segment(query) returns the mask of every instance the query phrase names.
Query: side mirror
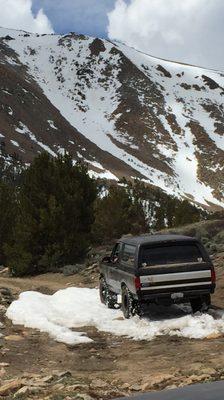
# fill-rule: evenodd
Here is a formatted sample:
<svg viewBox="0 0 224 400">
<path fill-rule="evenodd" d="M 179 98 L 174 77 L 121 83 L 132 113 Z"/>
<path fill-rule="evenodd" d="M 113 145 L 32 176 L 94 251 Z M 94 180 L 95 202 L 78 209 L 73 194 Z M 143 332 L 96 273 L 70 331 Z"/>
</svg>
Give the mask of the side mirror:
<svg viewBox="0 0 224 400">
<path fill-rule="evenodd" d="M 111 261 L 111 257 L 110 256 L 106 256 L 102 259 L 102 263 L 110 263 Z"/>
</svg>

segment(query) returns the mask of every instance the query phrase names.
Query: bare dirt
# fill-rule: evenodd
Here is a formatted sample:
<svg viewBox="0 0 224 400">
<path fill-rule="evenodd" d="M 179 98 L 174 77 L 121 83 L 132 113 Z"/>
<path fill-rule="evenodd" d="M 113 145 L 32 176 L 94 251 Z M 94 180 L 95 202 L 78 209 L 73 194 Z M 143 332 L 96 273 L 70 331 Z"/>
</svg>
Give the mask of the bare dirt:
<svg viewBox="0 0 224 400">
<path fill-rule="evenodd" d="M 91 327 L 85 327 L 85 331 L 94 341 L 93 343 L 71 346 L 55 342 L 47 334 L 19 326 L 15 326 L 4 316 L 4 312 L 0 310 L 0 321 L 4 326 L 2 332 L 4 336 L 0 341 L 0 398 L 13 399 L 13 396 L 26 399 L 39 399 L 60 400 L 81 399 L 85 400 L 114 398 L 140 391 L 161 389 L 167 387 L 174 387 L 197 382 L 224 379 L 224 355 L 223 350 L 224 336 L 216 336 L 201 340 L 197 340 L 175 337 L 159 337 L 151 342 L 143 341 L 137 342 L 98 331 Z M 98 271 L 89 269 L 85 272 L 71 277 L 66 277 L 61 274 L 46 274 L 41 276 L 28 278 L 10 278 L 5 274 L 0 275 L 0 287 L 10 288 L 15 298 L 23 291 L 37 290 L 47 294 L 51 294 L 60 289 L 71 286 L 92 287 L 98 286 Z M 224 307 L 224 254 L 219 254 L 214 259 L 216 266 L 218 282 L 216 293 L 213 298 L 213 306 Z M 12 385 L 11 389 L 4 390 L 5 384 Z M 61 376 L 66 371 L 70 372 Z"/>
</svg>

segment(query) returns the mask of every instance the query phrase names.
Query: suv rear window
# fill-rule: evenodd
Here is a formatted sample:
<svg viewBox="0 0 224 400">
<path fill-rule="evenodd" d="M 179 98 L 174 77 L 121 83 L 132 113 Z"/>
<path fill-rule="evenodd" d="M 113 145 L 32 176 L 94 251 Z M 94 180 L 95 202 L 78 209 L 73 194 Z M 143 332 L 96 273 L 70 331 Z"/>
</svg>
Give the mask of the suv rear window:
<svg viewBox="0 0 224 400">
<path fill-rule="evenodd" d="M 193 262 L 203 262 L 203 257 L 198 246 L 195 244 L 176 244 L 172 245 L 168 245 L 155 247 L 143 247 L 141 251 L 141 259 L 140 266 L 150 266 L 165 265 L 186 263 Z"/>
</svg>

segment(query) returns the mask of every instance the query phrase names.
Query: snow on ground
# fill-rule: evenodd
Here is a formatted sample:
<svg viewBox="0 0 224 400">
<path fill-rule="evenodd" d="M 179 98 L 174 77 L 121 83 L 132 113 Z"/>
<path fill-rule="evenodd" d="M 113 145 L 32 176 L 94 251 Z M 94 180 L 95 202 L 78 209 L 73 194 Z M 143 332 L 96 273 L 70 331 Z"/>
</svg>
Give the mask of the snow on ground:
<svg viewBox="0 0 224 400">
<path fill-rule="evenodd" d="M 58 156 L 57 155 L 54 151 L 52 151 L 50 147 L 41 142 L 37 140 L 36 136 L 31 132 L 30 131 L 27 126 L 20 121 L 19 123 L 19 127 L 16 128 L 15 131 L 23 135 L 26 135 L 30 137 L 30 139 L 54 157 Z"/>
<path fill-rule="evenodd" d="M 100 303 L 98 289 L 78 288 L 74 287 L 59 291 L 51 296 L 42 294 L 38 292 L 25 292 L 20 295 L 19 299 L 13 302 L 8 309 L 6 315 L 15 324 L 19 324 L 31 328 L 36 328 L 42 332 L 46 332 L 57 341 L 69 344 L 73 344 L 87 343 L 93 341 L 84 333 L 76 332 L 72 329 L 89 326 L 94 326 L 100 331 L 130 338 L 134 340 L 151 340 L 158 336 L 165 335 L 173 336 L 175 335 L 187 338 L 202 339 L 210 335 L 220 333 L 224 333 L 224 313 L 213 311 L 209 314 L 192 315 L 183 311 L 180 307 L 167 308 L 162 310 L 157 306 L 151 315 L 151 319 L 135 317 L 129 320 L 122 320 L 122 311 L 109 309 Z"/>
<path fill-rule="evenodd" d="M 19 147 L 20 147 L 18 143 L 19 142 L 13 141 L 15 140 L 10 140 L 10 141 L 14 146 Z"/>
</svg>

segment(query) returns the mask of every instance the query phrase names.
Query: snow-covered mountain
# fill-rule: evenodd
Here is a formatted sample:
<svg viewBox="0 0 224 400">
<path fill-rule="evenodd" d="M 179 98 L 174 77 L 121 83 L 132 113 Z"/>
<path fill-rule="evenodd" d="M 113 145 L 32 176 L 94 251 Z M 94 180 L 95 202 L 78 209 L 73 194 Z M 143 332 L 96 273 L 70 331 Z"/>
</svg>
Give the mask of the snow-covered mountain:
<svg viewBox="0 0 224 400">
<path fill-rule="evenodd" d="M 219 72 L 157 59 L 121 44 L 72 33 L 64 36 L 31 34 L 1 28 L 0 33 L 0 140 L 7 154 L 17 153 L 24 162 L 30 162 L 35 155 L 45 149 L 52 155 L 68 150 L 75 159 L 82 158 L 86 160 L 95 175 L 117 180 L 122 177 L 140 177 L 150 184 L 160 187 L 168 193 L 184 197 L 205 205 L 224 205 L 224 75 Z"/>
</svg>

